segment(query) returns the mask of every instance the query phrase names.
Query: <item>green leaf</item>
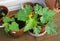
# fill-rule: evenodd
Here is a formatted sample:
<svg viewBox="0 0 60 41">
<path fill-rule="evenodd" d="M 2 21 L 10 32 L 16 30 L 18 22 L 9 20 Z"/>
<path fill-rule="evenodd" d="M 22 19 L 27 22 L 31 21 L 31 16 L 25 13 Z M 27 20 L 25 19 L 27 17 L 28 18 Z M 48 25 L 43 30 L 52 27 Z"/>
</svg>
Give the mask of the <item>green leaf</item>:
<svg viewBox="0 0 60 41">
<path fill-rule="evenodd" d="M 32 19 L 30 19 L 26 25 L 24 31 L 25 32 L 31 29 L 35 29 L 33 28 L 37 26 L 37 24 L 36 20 Z"/>
<path fill-rule="evenodd" d="M 5 16 L 5 14 L 6 13 L 2 12 L 2 15 Z"/>
<path fill-rule="evenodd" d="M 25 8 L 22 10 L 24 10 L 26 14 L 30 14 L 32 11 L 32 6 L 30 5 L 25 5 Z"/>
<path fill-rule="evenodd" d="M 51 22 L 50 23 L 49 21 L 48 26 L 47 25 L 45 29 L 47 33 L 52 35 L 57 34 L 57 29 L 55 23 Z"/>
<path fill-rule="evenodd" d="M 10 18 L 13 20 L 11 21 L 15 21 L 14 17 Z"/>
<path fill-rule="evenodd" d="M 39 5 L 37 3 L 35 7 L 34 5 L 34 9 L 35 13 L 39 14 L 38 13 L 38 11 L 41 10 L 42 12 L 42 7 Z"/>
<path fill-rule="evenodd" d="M 44 13 L 48 11 L 50 9 L 48 7 L 44 7 L 43 10 Z"/>
<path fill-rule="evenodd" d="M 35 27 L 34 31 L 35 35 L 38 35 L 41 31 L 41 27 L 39 26 L 37 27 Z"/>
<path fill-rule="evenodd" d="M 20 9 L 18 13 L 17 11 L 17 15 L 16 13 L 15 18 L 19 19 L 17 20 L 25 21 L 29 19 L 29 15 L 30 15 L 32 11 L 32 7 L 30 5 L 26 5 L 24 9 Z"/>
<path fill-rule="evenodd" d="M 40 7 L 39 11 L 38 9 L 38 14 L 40 15 L 44 15 L 48 13 L 46 12 L 50 9 L 47 7 L 42 8 Z"/>
<path fill-rule="evenodd" d="M 40 20 L 42 24 L 47 23 L 47 21 L 46 17 L 41 17 Z"/>
<path fill-rule="evenodd" d="M 56 14 L 56 12 L 52 10 L 49 10 L 48 12 L 50 17 L 54 17 Z"/>
<path fill-rule="evenodd" d="M 43 10 L 43 12 L 40 12 L 42 16 L 41 16 L 40 20 L 42 24 L 43 22 L 43 24 L 53 20 L 54 17 L 56 13 L 55 11 L 51 10 L 46 7 L 44 7 Z M 39 13 L 39 15 L 40 15 L 40 14 Z"/>
<path fill-rule="evenodd" d="M 43 8 L 40 8 L 37 13 L 37 14 L 41 15 L 45 14 L 43 12 Z"/>
<path fill-rule="evenodd" d="M 5 23 L 2 25 L 6 28 L 4 28 L 5 32 L 8 32 L 9 30 L 9 23 Z"/>
<path fill-rule="evenodd" d="M 6 16 L 4 18 L 3 16 L 3 21 L 4 23 L 8 23 L 8 22 L 12 21 L 12 19 Z"/>
<path fill-rule="evenodd" d="M 19 31 L 19 26 L 16 22 L 12 22 L 9 26 L 9 30 L 15 31 Z"/>
<path fill-rule="evenodd" d="M 31 5 L 27 5 L 26 3 L 25 7 L 26 9 L 30 9 L 31 11 L 32 7 Z"/>
<path fill-rule="evenodd" d="M 10 23 L 12 24 L 6 23 L 3 24 L 3 25 L 5 28 L 5 32 L 7 32 L 11 30 L 14 31 L 19 31 L 19 25 L 15 22 Z"/>
</svg>

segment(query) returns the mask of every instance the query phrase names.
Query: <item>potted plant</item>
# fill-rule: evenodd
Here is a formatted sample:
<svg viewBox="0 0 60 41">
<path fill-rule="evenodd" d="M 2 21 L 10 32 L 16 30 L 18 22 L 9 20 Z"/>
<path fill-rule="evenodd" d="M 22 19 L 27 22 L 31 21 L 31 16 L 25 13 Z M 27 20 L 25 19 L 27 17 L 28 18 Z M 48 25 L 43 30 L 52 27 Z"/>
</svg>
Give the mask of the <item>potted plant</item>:
<svg viewBox="0 0 60 41">
<path fill-rule="evenodd" d="M 5 27 L 5 30 L 8 29 L 6 32 L 8 32 L 10 35 L 15 36 L 19 36 L 23 34 L 24 32 L 24 27 L 27 22 L 25 21 L 29 19 L 28 15 L 29 16 L 32 12 L 32 9 L 31 11 L 32 7 L 30 5 L 26 5 L 24 9 L 20 9 L 14 17 L 13 15 L 13 20 L 11 17 L 11 22 L 9 17 L 8 19 L 8 16 L 6 20 L 6 17 L 3 17 L 3 24 L 4 22 L 3 26 Z M 10 22 L 6 22 L 7 21 L 8 21 Z"/>
<path fill-rule="evenodd" d="M 37 3 L 34 7 L 34 12 L 35 12 L 30 18 L 27 23 L 25 27 L 24 32 L 29 31 L 29 33 L 33 36 L 37 36 L 35 37 L 40 36 L 41 36 L 45 34 L 47 31 L 47 33 L 52 35 L 57 33 L 57 29 L 55 24 L 53 20 L 54 17 L 56 13 L 55 11 L 48 9 L 50 8 L 44 7 L 43 8 L 39 5 Z"/>
<path fill-rule="evenodd" d="M 14 37 L 22 35 L 24 32 L 24 27 L 26 23 L 26 19 L 27 20 L 30 18 L 28 17 L 32 12 L 32 7 L 30 5 L 26 5 L 24 9 L 20 9 L 15 16 L 14 16 L 10 18 L 8 17 L 3 13 L 4 18 L 3 16 L 2 20 L 3 18 L 3 27 L 5 27 L 4 30 L 5 28 L 5 32 L 6 32 L 12 36 L 16 36 Z"/>
<path fill-rule="evenodd" d="M 10 18 L 6 16 L 4 18 L 3 16 L 3 21 L 4 31 L 10 35 L 15 37 L 19 36 L 23 34 L 23 27 L 22 29 L 19 27 L 22 27 L 22 21 L 18 22 L 17 21 L 15 18 Z"/>
<path fill-rule="evenodd" d="M 6 16 L 8 13 L 8 8 L 4 6 L 0 6 L 0 22 L 3 22 L 1 21 L 5 14 Z M 0 23 L 0 28 L 4 27 L 2 25 L 1 27 L 2 23 Z"/>
</svg>

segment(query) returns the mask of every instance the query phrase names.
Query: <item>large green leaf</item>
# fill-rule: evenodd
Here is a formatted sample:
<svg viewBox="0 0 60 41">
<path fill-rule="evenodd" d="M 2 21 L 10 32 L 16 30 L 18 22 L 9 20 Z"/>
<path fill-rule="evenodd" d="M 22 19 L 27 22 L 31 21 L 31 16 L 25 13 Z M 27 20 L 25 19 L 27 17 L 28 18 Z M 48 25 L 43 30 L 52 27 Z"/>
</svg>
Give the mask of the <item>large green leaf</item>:
<svg viewBox="0 0 60 41">
<path fill-rule="evenodd" d="M 34 9 L 35 13 L 37 13 L 38 15 L 39 11 L 42 11 L 42 7 L 39 5 L 37 3 L 35 7 L 34 5 Z"/>
<path fill-rule="evenodd" d="M 7 22 L 14 21 L 12 19 L 6 16 L 4 17 L 3 18 L 3 22 L 5 23 L 9 23 Z"/>
<path fill-rule="evenodd" d="M 3 25 L 5 28 L 5 32 L 7 32 L 11 30 L 14 31 L 19 31 L 19 25 L 15 22 L 10 23 L 12 24 L 6 23 L 3 24 Z"/>
<path fill-rule="evenodd" d="M 46 14 L 49 9 L 46 7 L 42 8 L 40 8 L 38 12 L 39 15 L 43 15 Z"/>
<path fill-rule="evenodd" d="M 47 25 L 45 29 L 47 33 L 52 35 L 57 34 L 57 29 L 55 23 L 51 22 L 50 23 L 49 21 L 48 26 Z"/>
<path fill-rule="evenodd" d="M 30 14 L 32 11 L 32 6 L 28 5 L 25 5 L 25 8 L 23 9 L 26 15 L 27 13 L 27 15 Z"/>
<path fill-rule="evenodd" d="M 46 13 L 48 13 L 48 16 L 53 17 L 56 15 L 56 12 L 52 10 L 50 10 Z"/>
<path fill-rule="evenodd" d="M 17 11 L 17 15 L 16 13 L 15 18 L 17 18 L 19 20 L 25 21 L 29 19 L 29 15 L 30 15 L 32 11 L 32 7 L 30 5 L 26 5 L 24 9 L 20 9 L 18 13 Z"/>
<path fill-rule="evenodd" d="M 25 27 L 24 32 L 29 31 L 27 30 L 34 29 L 37 25 L 37 24 L 36 20 L 32 19 L 30 19 Z"/>
<path fill-rule="evenodd" d="M 23 10 L 22 9 L 20 10 L 19 11 L 15 16 L 15 18 L 18 18 L 16 19 L 21 20 L 25 21 L 26 19 L 26 15 L 25 15 Z"/>
<path fill-rule="evenodd" d="M 8 32 L 9 30 L 9 23 L 5 23 L 2 25 L 6 28 L 4 28 L 5 32 Z"/>
<path fill-rule="evenodd" d="M 35 27 L 34 30 L 35 35 L 38 35 L 41 31 L 41 27 L 39 26 L 37 27 Z"/>
<path fill-rule="evenodd" d="M 42 24 L 47 23 L 47 19 L 46 18 L 42 16 L 40 19 L 40 20 Z"/>
<path fill-rule="evenodd" d="M 44 7 L 42 11 L 43 12 L 39 12 L 40 14 L 38 15 L 42 15 L 40 19 L 41 23 L 46 23 L 53 20 L 54 17 L 56 13 L 55 11 L 51 10 L 46 7 Z"/>
<path fill-rule="evenodd" d="M 9 26 L 9 30 L 15 31 L 19 31 L 19 26 L 16 22 L 12 22 Z"/>
</svg>

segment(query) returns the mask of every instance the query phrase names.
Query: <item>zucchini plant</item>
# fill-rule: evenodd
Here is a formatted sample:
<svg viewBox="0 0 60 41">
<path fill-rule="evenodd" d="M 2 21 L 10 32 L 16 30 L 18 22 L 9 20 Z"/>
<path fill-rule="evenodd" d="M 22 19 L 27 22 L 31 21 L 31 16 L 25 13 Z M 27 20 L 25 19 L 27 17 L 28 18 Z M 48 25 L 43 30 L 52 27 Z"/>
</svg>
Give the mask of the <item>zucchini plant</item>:
<svg viewBox="0 0 60 41">
<path fill-rule="evenodd" d="M 35 34 L 38 35 L 41 31 L 41 26 L 47 24 L 47 26 L 45 26 L 45 29 L 48 34 L 52 35 L 57 34 L 57 28 L 53 20 L 54 17 L 56 13 L 55 11 L 51 10 L 47 7 L 43 7 L 43 9 L 40 5 L 36 4 L 34 7 L 34 12 L 35 12 L 31 18 L 29 20 L 25 27 L 24 32 L 25 32 L 32 29 Z M 38 24 L 39 24 L 39 25 L 38 26 Z"/>
<path fill-rule="evenodd" d="M 4 17 L 3 18 L 3 25 L 5 28 L 4 27 L 5 31 L 6 32 L 8 33 L 11 29 L 11 31 L 17 31 L 15 32 L 19 31 L 19 26 L 15 21 L 13 18 L 10 18 L 6 16 Z"/>
<path fill-rule="evenodd" d="M 19 26 L 15 21 L 14 19 L 15 18 L 16 18 L 21 21 L 27 21 L 29 18 L 30 13 L 31 15 L 32 10 L 32 6 L 28 5 L 27 6 L 26 4 L 24 9 L 20 9 L 15 16 L 14 15 L 14 18 L 9 18 L 10 17 L 4 16 L 3 19 L 3 25 L 5 28 L 6 33 L 7 32 L 11 30 L 14 31 L 19 31 Z"/>
</svg>

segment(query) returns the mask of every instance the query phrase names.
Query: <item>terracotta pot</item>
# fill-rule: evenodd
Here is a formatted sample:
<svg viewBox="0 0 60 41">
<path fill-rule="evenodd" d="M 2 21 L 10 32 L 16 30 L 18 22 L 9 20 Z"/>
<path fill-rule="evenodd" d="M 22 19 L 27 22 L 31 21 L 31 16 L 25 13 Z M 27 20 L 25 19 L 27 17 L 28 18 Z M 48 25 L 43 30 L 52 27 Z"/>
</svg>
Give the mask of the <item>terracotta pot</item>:
<svg viewBox="0 0 60 41">
<path fill-rule="evenodd" d="M 34 4 L 31 2 L 28 2 L 24 3 L 24 8 L 26 4 L 28 5 L 32 5 L 30 6 L 34 7 Z"/>
<path fill-rule="evenodd" d="M 10 35 L 14 37 L 21 36 L 24 32 L 24 27 L 22 28 L 17 32 L 13 31 L 10 30 L 8 33 Z"/>
<path fill-rule="evenodd" d="M 1 9 L 0 14 L 1 19 L 3 16 L 1 16 L 1 12 L 4 12 L 5 15 L 9 14 L 8 13 L 8 8 L 4 6 L 0 6 L 0 11 Z"/>
<path fill-rule="evenodd" d="M 50 9 L 54 9 L 56 6 L 56 0 L 46 0 L 46 6 L 50 8 Z"/>
<path fill-rule="evenodd" d="M 46 34 L 46 31 L 44 31 L 44 32 L 37 35 L 37 36 L 29 31 L 28 32 L 29 34 L 35 37 L 37 37 L 42 36 Z"/>
<path fill-rule="evenodd" d="M 3 28 L 5 26 L 2 26 L 2 19 L 3 15 L 1 14 L 2 12 L 3 11 L 6 16 L 8 13 L 8 8 L 4 6 L 0 6 L 0 28 Z"/>
<path fill-rule="evenodd" d="M 24 33 L 24 29 L 25 23 L 24 21 L 20 21 L 15 18 L 16 23 L 19 24 L 19 29 L 21 29 L 17 32 L 11 30 L 7 33 L 10 34 L 12 36 L 16 37 L 22 35 Z"/>
<path fill-rule="evenodd" d="M 56 6 L 59 10 L 60 8 L 60 0 L 57 0 L 57 6 Z"/>
<path fill-rule="evenodd" d="M 41 25 L 41 30 L 40 34 L 36 35 L 35 35 L 33 31 L 28 31 L 29 34 L 36 37 L 42 36 L 46 34 L 45 27 L 47 24 L 42 26 Z"/>
<path fill-rule="evenodd" d="M 60 5 L 59 0 L 46 0 L 46 6 L 55 11 L 58 13 L 60 12 L 60 8 L 59 5 L 59 3 Z"/>
</svg>

